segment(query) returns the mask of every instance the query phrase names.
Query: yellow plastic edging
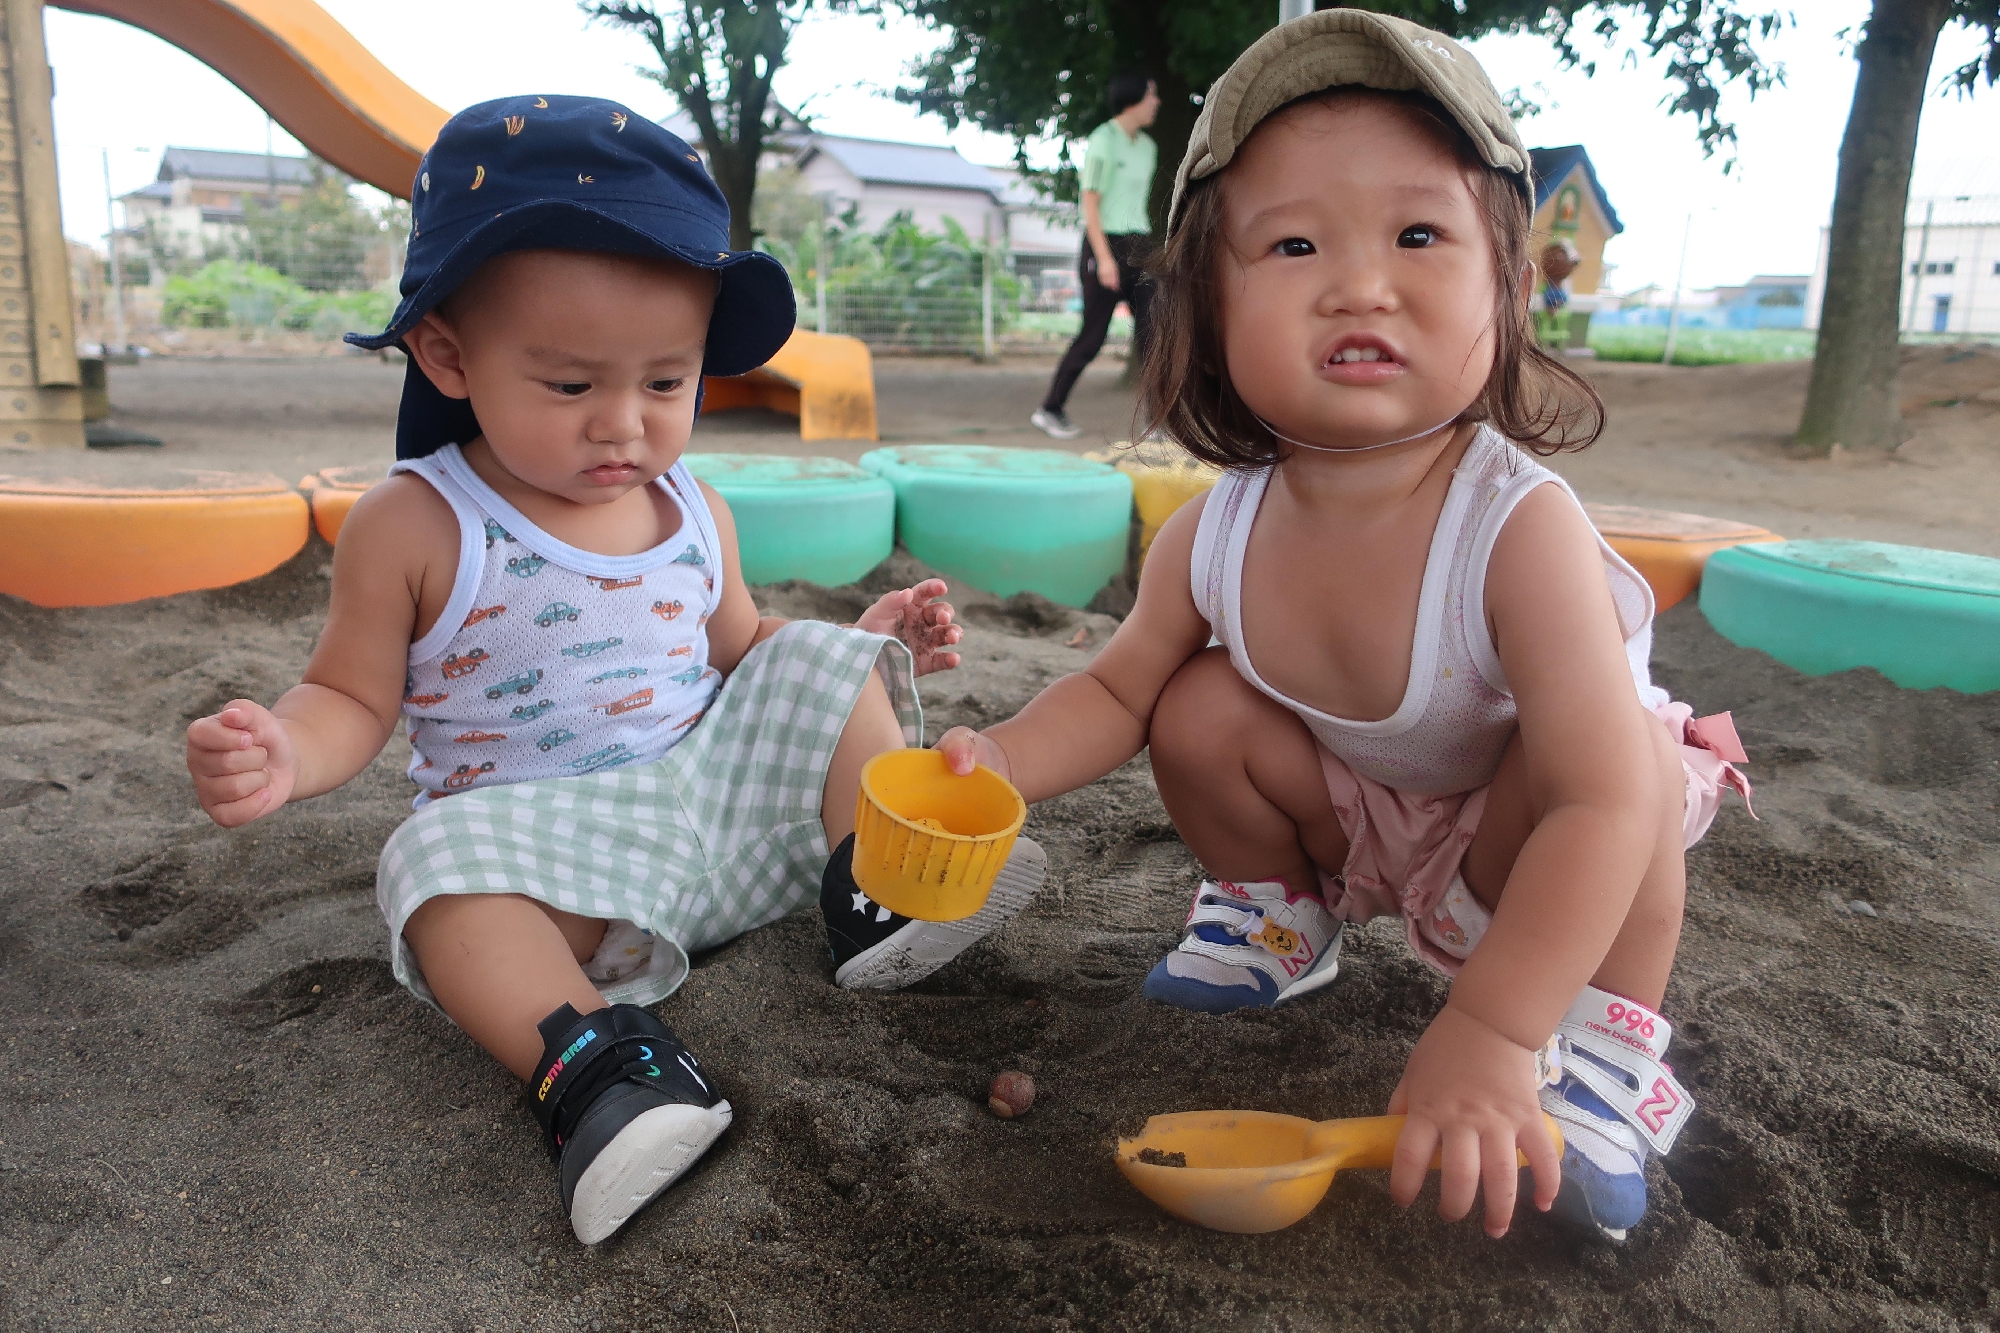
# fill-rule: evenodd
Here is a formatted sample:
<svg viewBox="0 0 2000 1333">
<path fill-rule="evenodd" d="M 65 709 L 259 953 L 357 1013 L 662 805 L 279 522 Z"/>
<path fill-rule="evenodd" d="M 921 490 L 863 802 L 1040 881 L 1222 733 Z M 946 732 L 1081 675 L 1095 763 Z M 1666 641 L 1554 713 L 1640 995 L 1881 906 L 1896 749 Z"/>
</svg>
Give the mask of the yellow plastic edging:
<svg viewBox="0 0 2000 1333">
<path fill-rule="evenodd" d="M 324 469 L 303 479 L 298 488 L 309 495 L 314 528 L 329 545 L 337 544 L 338 535 L 349 513 L 360 496 L 383 480 L 385 475 L 382 469 L 371 467 L 337 467 Z"/>
<path fill-rule="evenodd" d="M 763 367 L 743 376 L 705 380 L 704 411 L 725 410 L 735 407 L 760 406 L 798 417 L 801 440 L 844 439 L 874 440 L 879 439 L 871 353 L 859 338 L 796 329 L 781 350 Z"/>
<path fill-rule="evenodd" d="M 106 486 L 84 481 L 0 477 L 0 591 L 44 607 L 102 606 L 231 585 L 271 572 L 303 548 L 308 534 L 308 506 L 304 497 L 275 475 L 212 473 L 182 473 L 182 486 L 147 488 Z"/>
<path fill-rule="evenodd" d="M 1186 503 L 1210 490 L 1221 475 L 1220 470 L 1196 460 L 1171 445 L 1147 442 L 1137 446 L 1121 443 L 1083 455 L 1090 460 L 1109 463 L 1132 478 L 1134 489 L 1134 505 L 1141 523 L 1140 544 L 1141 563 L 1164 523 Z"/>
</svg>

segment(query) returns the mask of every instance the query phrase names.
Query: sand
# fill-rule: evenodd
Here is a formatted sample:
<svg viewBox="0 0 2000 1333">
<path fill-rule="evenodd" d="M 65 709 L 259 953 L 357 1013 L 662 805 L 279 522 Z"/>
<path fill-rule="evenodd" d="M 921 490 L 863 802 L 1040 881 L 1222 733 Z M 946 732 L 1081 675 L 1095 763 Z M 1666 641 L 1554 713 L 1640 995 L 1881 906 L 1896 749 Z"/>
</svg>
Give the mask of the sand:
<svg viewBox="0 0 2000 1333">
<path fill-rule="evenodd" d="M 1681 1027 L 1672 1060 L 1700 1104 L 1677 1153 L 1653 1172 L 1653 1214 L 1620 1249 L 1526 1218 L 1505 1241 L 1389 1204 L 1382 1174 L 1348 1173 L 1305 1223 L 1267 1237 L 1216 1236 L 1166 1219 L 1124 1184 L 1108 1156 L 1114 1127 L 1150 1113 L 1231 1105 L 1326 1117 L 1378 1112 L 1443 989 L 1384 922 L 1354 934 L 1337 985 L 1279 1013 L 1218 1018 L 1175 1012 L 1140 998 L 1142 975 L 1172 942 L 1198 872 L 1161 810 L 1143 761 L 1033 812 L 1029 831 L 1051 851 L 1051 882 L 1027 915 L 907 994 L 847 994 L 833 988 L 814 909 L 699 957 L 688 986 L 658 1009 L 696 1049 L 736 1106 L 735 1126 L 703 1163 L 611 1243 L 588 1252 L 573 1242 L 518 1084 L 391 980 L 371 882 L 378 847 L 407 810 L 400 742 L 347 789 L 229 834 L 197 811 L 180 761 L 183 723 L 236 693 L 269 698 L 297 677 L 323 615 L 327 550 L 318 545 L 256 585 L 117 608 L 48 612 L 0 599 L 0 1031 L 0 1328 L 650 1330 L 1938 1329 L 1992 1326 L 2000 1268 L 2000 848 L 2000 697 L 1900 691 L 1868 671 L 1810 680 L 1716 637 L 1690 604 L 1661 619 L 1658 677 L 1700 709 L 1733 708 L 1752 757 L 1762 823 L 1732 805 L 1690 860 L 1691 911 L 1666 1011 Z M 964 592 L 967 667 L 925 682 L 930 727 L 997 720 L 1103 644 L 1112 619 Z M 868 593 L 787 585 L 759 598 L 785 614 L 851 615 Z M 1040 1095 L 1028 1116 L 1004 1122 L 984 1109 L 988 1080 L 1010 1066 L 1033 1073 Z"/>
</svg>

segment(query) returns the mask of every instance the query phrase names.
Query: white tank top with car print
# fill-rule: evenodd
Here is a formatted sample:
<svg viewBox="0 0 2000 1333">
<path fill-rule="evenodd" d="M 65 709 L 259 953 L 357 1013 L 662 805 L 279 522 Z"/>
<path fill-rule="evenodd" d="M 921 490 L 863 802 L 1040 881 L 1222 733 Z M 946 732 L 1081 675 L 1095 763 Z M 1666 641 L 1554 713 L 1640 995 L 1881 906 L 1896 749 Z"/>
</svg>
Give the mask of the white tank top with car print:
<svg viewBox="0 0 2000 1333">
<path fill-rule="evenodd" d="M 672 496 L 684 521 L 672 538 L 639 555 L 609 556 L 579 550 L 544 533 L 476 475 L 455 444 L 424 458 L 399 462 L 390 470 L 422 476 L 451 505 L 460 528 L 460 557 L 450 599 L 432 629 L 410 647 L 403 708 L 413 752 L 409 775 L 423 790 L 414 803 L 473 788 L 590 773 L 620 765 L 657 760 L 689 733 L 714 698 L 722 678 L 709 664 L 705 625 L 719 604 L 721 564 L 714 520 L 690 472 L 679 463 L 656 482 Z"/>
</svg>

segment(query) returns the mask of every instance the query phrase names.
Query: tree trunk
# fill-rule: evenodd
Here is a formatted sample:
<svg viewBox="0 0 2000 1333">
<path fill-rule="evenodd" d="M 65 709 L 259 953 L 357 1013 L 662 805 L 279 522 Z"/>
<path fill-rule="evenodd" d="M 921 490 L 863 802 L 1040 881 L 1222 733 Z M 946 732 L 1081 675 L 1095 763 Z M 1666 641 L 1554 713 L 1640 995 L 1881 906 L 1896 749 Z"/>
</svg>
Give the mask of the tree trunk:
<svg viewBox="0 0 2000 1333">
<path fill-rule="evenodd" d="M 1905 223 L 1914 154 L 1931 61 L 1940 31 L 1950 11 L 1950 0 L 1877 0 L 1857 52 L 1858 77 L 1840 154 L 1830 233 L 1827 275 L 1811 381 L 1796 441 L 1820 448 L 1892 448 L 1901 442 L 1898 379 L 1900 309 Z"/>
<path fill-rule="evenodd" d="M 715 181 L 730 208 L 730 249 L 739 251 L 754 248 L 753 208 L 757 181 L 757 168 L 762 149 L 761 125 L 738 130 L 749 142 L 740 140 L 721 149 L 710 147 L 710 161 Z"/>
</svg>

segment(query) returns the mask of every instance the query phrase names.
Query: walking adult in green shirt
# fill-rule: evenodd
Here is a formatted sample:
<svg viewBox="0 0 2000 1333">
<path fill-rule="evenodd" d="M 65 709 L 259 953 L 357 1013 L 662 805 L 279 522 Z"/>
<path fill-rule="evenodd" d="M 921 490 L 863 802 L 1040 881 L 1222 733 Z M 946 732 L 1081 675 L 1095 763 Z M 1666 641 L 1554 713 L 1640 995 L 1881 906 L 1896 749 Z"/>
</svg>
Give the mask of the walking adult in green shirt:
<svg viewBox="0 0 2000 1333">
<path fill-rule="evenodd" d="M 1156 144 L 1144 131 L 1156 117 L 1160 101 L 1153 80 L 1143 71 L 1129 71 L 1113 77 L 1107 91 L 1112 116 L 1088 136 L 1081 180 L 1085 235 L 1079 262 L 1083 307 L 1082 327 L 1059 364 L 1042 405 L 1031 415 L 1031 422 L 1055 439 L 1070 439 L 1081 433 L 1065 414 L 1066 400 L 1083 370 L 1101 350 L 1115 307 L 1123 299 L 1133 311 L 1133 355 L 1142 356 L 1149 327 L 1150 284 L 1139 265 L 1152 240 L 1148 205 L 1157 158 Z"/>
</svg>

